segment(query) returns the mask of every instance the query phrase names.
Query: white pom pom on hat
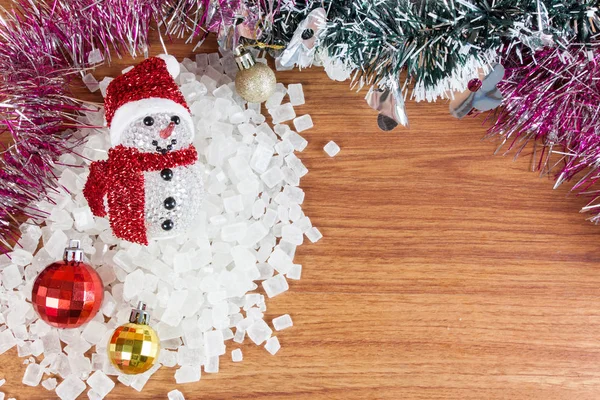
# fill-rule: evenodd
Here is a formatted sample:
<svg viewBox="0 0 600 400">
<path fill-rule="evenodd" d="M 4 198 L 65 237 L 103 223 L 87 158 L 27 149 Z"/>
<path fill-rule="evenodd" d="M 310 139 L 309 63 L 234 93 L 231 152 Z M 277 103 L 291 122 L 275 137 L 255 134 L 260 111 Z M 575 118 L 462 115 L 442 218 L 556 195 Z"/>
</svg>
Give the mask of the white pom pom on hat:
<svg viewBox="0 0 600 400">
<path fill-rule="evenodd" d="M 175 57 L 171 55 L 165 54 L 161 54 L 156 57 L 163 59 L 167 65 L 167 69 L 170 75 L 175 79 L 179 75 L 180 71 L 180 67 L 179 63 Z"/>
</svg>

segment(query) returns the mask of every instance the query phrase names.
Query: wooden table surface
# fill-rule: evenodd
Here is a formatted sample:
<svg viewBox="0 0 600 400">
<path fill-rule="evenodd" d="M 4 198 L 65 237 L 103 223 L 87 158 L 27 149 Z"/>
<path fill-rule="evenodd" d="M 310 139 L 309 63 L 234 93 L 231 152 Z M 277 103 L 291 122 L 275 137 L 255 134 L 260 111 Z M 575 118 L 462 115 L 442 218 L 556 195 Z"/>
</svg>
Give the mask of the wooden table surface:
<svg viewBox="0 0 600 400">
<path fill-rule="evenodd" d="M 586 200 L 569 194 L 566 187 L 552 191 L 553 181 L 530 171 L 531 151 L 514 162 L 512 156 L 493 156 L 496 143 L 481 140 L 485 132 L 481 117 L 458 121 L 449 115 L 447 102 L 408 104 L 410 127 L 382 133 L 376 126 L 376 114 L 363 100 L 364 92 L 357 94 L 349 90 L 348 83 L 332 82 L 319 67 L 307 70 L 276 73 L 280 83 L 303 83 L 307 102 L 296 111 L 311 114 L 316 127 L 303 133 L 310 145 L 299 155 L 310 171 L 300 184 L 307 194 L 303 209 L 325 236 L 319 243 L 300 246 L 296 260 L 303 265 L 302 281 L 292 282 L 289 292 L 268 301 L 267 320 L 287 312 L 293 317 L 294 327 L 277 334 L 283 347 L 275 357 L 247 342 L 243 345 L 244 361 L 235 365 L 224 355 L 219 374 L 203 374 L 199 383 L 175 386 L 174 369 L 161 368 L 141 393 L 119 384 L 107 399 L 133 399 L 166 398 L 167 392 L 177 387 L 188 399 L 600 399 L 600 307 L 599 228 L 589 223 L 578 211 Z M 20 384 L 25 367 L 14 349 L 0 356 L 0 377 L 8 381 L 0 390 L 17 399 L 47 399 L 53 397 L 42 387 L 31 388 Z M 192 47 L 178 43 L 167 45 L 171 53 L 179 57 L 192 56 Z M 106 73 L 115 74 L 132 61 L 128 58 L 96 72 L 98 79 Z M 321 148 L 332 139 L 343 149 L 336 158 L 328 158 Z M 215 42 L 208 42 L 199 51 L 214 52 Z M 156 44 L 152 53 L 161 52 Z"/>
</svg>

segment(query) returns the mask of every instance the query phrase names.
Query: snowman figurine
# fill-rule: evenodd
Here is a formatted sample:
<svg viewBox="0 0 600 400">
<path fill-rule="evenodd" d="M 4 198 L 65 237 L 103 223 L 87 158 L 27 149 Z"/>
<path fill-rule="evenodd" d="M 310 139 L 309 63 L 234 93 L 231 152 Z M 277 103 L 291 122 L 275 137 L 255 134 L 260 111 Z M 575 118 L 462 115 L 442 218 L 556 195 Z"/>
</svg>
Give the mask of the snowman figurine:
<svg viewBox="0 0 600 400">
<path fill-rule="evenodd" d="M 111 145 L 107 160 L 93 162 L 90 167 L 90 173 L 83 192 L 94 215 L 101 217 L 108 216 L 114 236 L 128 241 L 147 245 L 149 239 L 169 238 L 184 232 L 193 225 L 200 211 L 204 192 L 201 170 L 196 149 L 192 146 L 194 127 L 189 108 L 174 79 L 179 74 L 179 65 L 173 56 L 160 56 L 147 59 L 128 72 L 114 79 L 107 88 L 105 102 L 106 121 L 109 128 Z"/>
</svg>

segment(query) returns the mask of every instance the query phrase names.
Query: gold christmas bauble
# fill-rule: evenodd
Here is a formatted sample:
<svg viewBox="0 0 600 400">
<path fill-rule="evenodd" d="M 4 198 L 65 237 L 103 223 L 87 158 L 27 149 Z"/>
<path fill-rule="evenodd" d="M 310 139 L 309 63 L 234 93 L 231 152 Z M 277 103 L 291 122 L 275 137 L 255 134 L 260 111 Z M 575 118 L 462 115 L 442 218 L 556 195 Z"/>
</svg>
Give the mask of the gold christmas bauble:
<svg viewBox="0 0 600 400">
<path fill-rule="evenodd" d="M 252 103 L 261 103 L 267 100 L 272 95 L 275 90 L 276 82 L 275 74 L 270 67 L 262 63 L 258 62 L 249 68 L 240 70 L 237 73 L 235 81 L 236 89 L 239 95 L 245 100 Z"/>
<path fill-rule="evenodd" d="M 142 373 L 150 369 L 155 363 L 158 358 L 160 350 L 160 344 L 159 339 L 155 331 L 146 324 L 129 323 L 120 326 L 115 330 L 110 340 L 108 347 L 109 358 L 114 366 L 122 372 L 126 374 L 137 374 Z"/>
<path fill-rule="evenodd" d="M 122 372 L 126 374 L 139 374 L 149 370 L 154 365 L 158 358 L 160 350 L 160 342 L 157 334 L 148 324 L 150 320 L 150 316 L 146 309 L 146 304 L 140 301 L 137 308 L 132 309 L 128 323 L 120 326 L 115 330 L 108 344 L 108 356 L 114 366 Z"/>
</svg>

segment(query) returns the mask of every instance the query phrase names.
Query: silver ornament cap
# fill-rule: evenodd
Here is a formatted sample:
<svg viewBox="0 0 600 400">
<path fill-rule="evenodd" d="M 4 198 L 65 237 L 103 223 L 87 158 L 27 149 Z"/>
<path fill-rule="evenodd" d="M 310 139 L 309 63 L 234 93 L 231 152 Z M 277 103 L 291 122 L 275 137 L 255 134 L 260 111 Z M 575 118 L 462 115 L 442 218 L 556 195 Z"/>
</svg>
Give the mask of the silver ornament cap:
<svg viewBox="0 0 600 400">
<path fill-rule="evenodd" d="M 70 262 L 77 263 L 83 262 L 84 257 L 84 253 L 80 246 L 80 240 L 69 240 L 69 247 L 65 248 L 63 255 L 63 260 L 68 263 Z"/>
<path fill-rule="evenodd" d="M 240 71 L 249 69 L 256 64 L 252 53 L 241 46 L 237 46 L 234 51 L 235 61 L 237 66 Z"/>
<path fill-rule="evenodd" d="M 138 304 L 137 308 L 132 309 L 129 320 L 132 324 L 133 323 L 144 325 L 148 325 L 150 318 L 150 314 L 146 310 L 147 304 L 141 301 Z"/>
</svg>

